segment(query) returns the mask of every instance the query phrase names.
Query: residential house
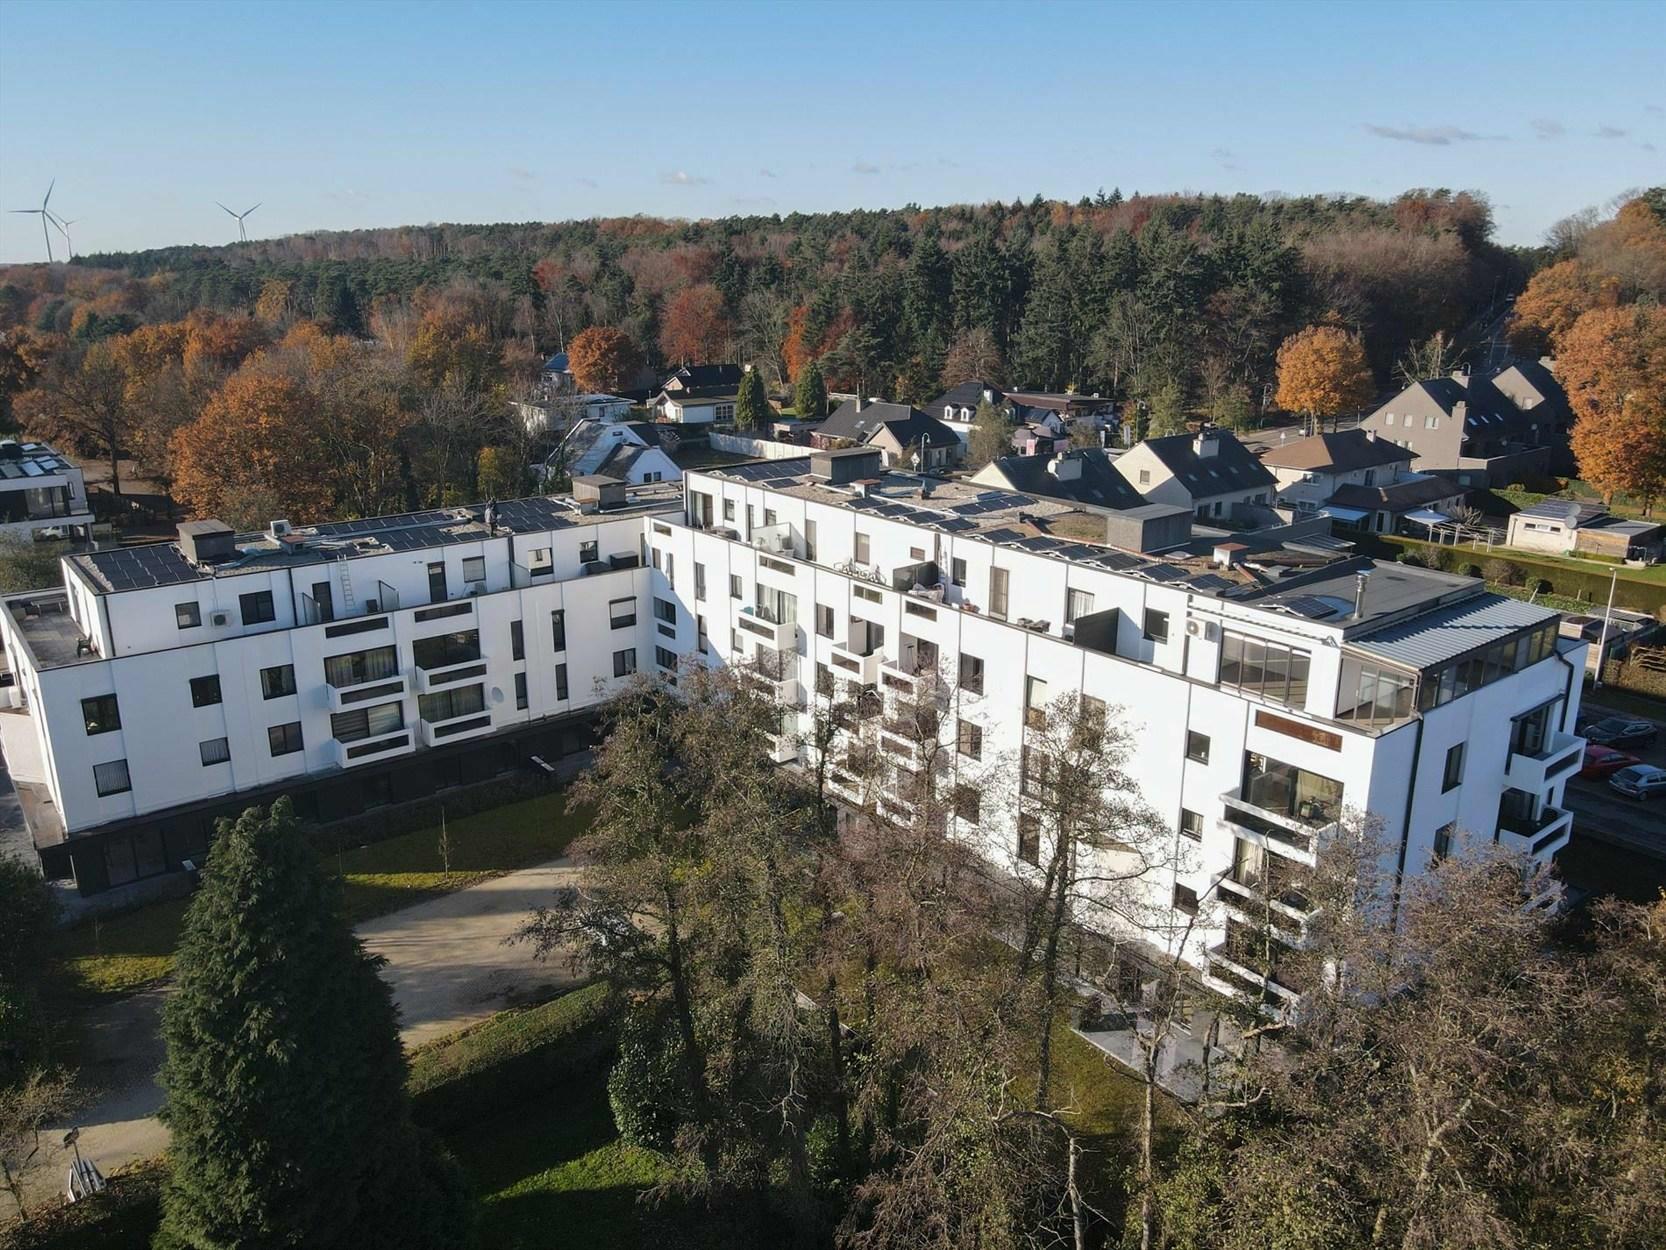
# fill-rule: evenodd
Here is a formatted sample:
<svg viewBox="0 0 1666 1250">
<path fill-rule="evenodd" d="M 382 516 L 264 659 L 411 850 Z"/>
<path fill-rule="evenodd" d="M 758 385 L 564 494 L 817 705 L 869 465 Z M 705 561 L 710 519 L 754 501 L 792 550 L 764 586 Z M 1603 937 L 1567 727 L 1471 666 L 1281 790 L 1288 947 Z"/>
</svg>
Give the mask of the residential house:
<svg viewBox="0 0 1666 1250">
<path fill-rule="evenodd" d="M 686 365 L 678 369 L 661 383 L 660 392 L 670 395 L 694 395 L 698 393 L 737 392 L 747 368 L 735 363 Z"/>
<path fill-rule="evenodd" d="M 1077 449 L 1053 454 L 1000 457 L 979 470 L 969 479 L 976 484 L 1099 509 L 1138 509 L 1147 502 L 1118 472 L 1110 456 L 1101 449 Z"/>
<path fill-rule="evenodd" d="M 629 416 L 632 406 L 631 399 L 615 395 L 598 394 L 566 394 L 554 396 L 535 402 L 516 402 L 515 409 L 527 431 L 532 434 L 560 434 L 582 421 L 610 422 L 624 421 Z"/>
<path fill-rule="evenodd" d="M 1508 521 L 1506 543 L 1511 547 L 1565 554 L 1580 554 L 1616 559 L 1658 559 L 1661 555 L 1663 526 L 1661 522 L 1625 518 L 1613 515 L 1599 504 L 1547 499 L 1513 514 Z"/>
<path fill-rule="evenodd" d="M 1207 425 L 1194 434 L 1177 434 L 1147 439 L 1124 452 L 1113 462 L 1117 471 L 1148 501 L 1189 508 L 1200 520 L 1231 519 L 1235 506 L 1269 505 L 1278 485 L 1273 475 L 1232 433 Z"/>
<path fill-rule="evenodd" d="M 908 405 L 857 397 L 844 401 L 811 435 L 811 446 L 824 449 L 871 445 L 881 449 L 887 467 L 936 469 L 951 467 L 961 460 L 965 446 L 953 429 L 938 419 Z"/>
<path fill-rule="evenodd" d="M 81 468 L 46 443 L 0 439 L 0 535 L 15 539 L 29 539 L 42 530 L 62 531 L 71 526 L 90 526 L 94 521 Z"/>
<path fill-rule="evenodd" d="M 577 425 L 546 460 L 546 471 L 560 464 L 574 477 L 599 474 L 617 478 L 633 486 L 662 481 L 681 481 L 681 471 L 668 452 L 661 429 L 655 423 L 583 421 Z"/>
<path fill-rule="evenodd" d="M 1261 462 L 1277 479 L 1277 503 L 1298 518 L 1324 512 L 1346 527 L 1377 532 L 1398 532 L 1406 519 L 1426 526 L 1448 522 L 1467 491 L 1450 477 L 1409 471 L 1415 454 L 1368 429 L 1355 429 L 1290 440 L 1263 451 Z"/>
<path fill-rule="evenodd" d="M 568 394 L 576 390 L 576 382 L 570 369 L 568 354 L 564 352 L 557 352 L 548 357 L 540 368 L 537 389 L 539 399 L 546 399 Z"/>
</svg>

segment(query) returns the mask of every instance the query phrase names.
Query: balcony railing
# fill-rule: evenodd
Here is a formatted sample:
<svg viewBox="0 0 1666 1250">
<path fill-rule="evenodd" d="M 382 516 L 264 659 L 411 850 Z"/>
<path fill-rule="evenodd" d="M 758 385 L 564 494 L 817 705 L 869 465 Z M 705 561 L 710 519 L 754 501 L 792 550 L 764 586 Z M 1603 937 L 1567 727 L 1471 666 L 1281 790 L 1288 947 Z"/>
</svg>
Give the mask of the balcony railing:
<svg viewBox="0 0 1666 1250">
<path fill-rule="evenodd" d="M 1535 817 L 1511 813 L 1501 814 L 1498 827 L 1498 841 L 1509 850 L 1532 856 L 1540 856 L 1557 849 L 1559 844 L 1565 842 L 1571 830 L 1572 812 L 1545 805 Z"/>
<path fill-rule="evenodd" d="M 349 767 L 353 765 L 387 758 L 394 755 L 405 754 L 414 751 L 414 737 L 409 726 L 403 726 L 386 734 L 344 742 L 332 738 L 330 745 L 335 763 L 341 767 Z"/>
<path fill-rule="evenodd" d="M 443 745 L 462 739 L 479 736 L 492 730 L 492 719 L 490 713 L 482 711 L 469 713 L 442 721 L 432 722 L 424 719 L 420 723 L 421 736 L 425 745 L 431 747 Z"/>
<path fill-rule="evenodd" d="M 426 694 L 467 680 L 482 678 L 486 675 L 487 666 L 484 660 L 477 656 L 472 659 L 430 669 L 416 668 L 413 673 L 417 693 Z"/>
<path fill-rule="evenodd" d="M 1506 777 L 1507 786 L 1525 791 L 1542 794 L 1546 787 L 1576 771 L 1583 761 L 1584 739 L 1558 732 L 1550 735 L 1543 748 L 1537 753 L 1512 752 L 1509 756 Z"/>
<path fill-rule="evenodd" d="M 327 687 L 329 707 L 334 712 L 344 711 L 371 701 L 385 701 L 404 697 L 407 688 L 405 674 L 398 672 L 387 675 L 369 678 L 348 685 Z"/>
</svg>

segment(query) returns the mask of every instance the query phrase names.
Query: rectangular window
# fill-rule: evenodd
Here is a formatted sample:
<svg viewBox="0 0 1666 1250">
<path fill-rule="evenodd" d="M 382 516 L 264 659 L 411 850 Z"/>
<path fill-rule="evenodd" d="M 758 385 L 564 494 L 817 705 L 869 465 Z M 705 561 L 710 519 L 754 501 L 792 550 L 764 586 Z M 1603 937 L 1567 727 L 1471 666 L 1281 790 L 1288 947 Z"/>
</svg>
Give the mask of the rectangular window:
<svg viewBox="0 0 1666 1250">
<path fill-rule="evenodd" d="M 510 623 L 511 645 L 511 658 L 515 661 L 524 660 L 525 656 L 523 620 L 515 620 Z"/>
<path fill-rule="evenodd" d="M 432 694 L 419 696 L 418 707 L 420 719 L 431 724 L 448 721 L 482 712 L 485 708 L 483 685 L 467 685 L 442 690 Z"/>
<path fill-rule="evenodd" d="M 858 584 L 852 587 L 853 594 L 859 599 L 877 604 L 883 604 L 885 598 L 880 591 L 872 587 Z"/>
<path fill-rule="evenodd" d="M 430 602 L 442 602 L 449 598 L 445 565 L 443 561 L 431 562 L 427 565 L 429 585 Z"/>
<path fill-rule="evenodd" d="M 729 595 L 732 600 L 741 600 L 743 597 L 743 585 L 742 578 L 738 575 L 731 574 L 729 580 Z"/>
<path fill-rule="evenodd" d="M 675 603 L 655 597 L 654 601 L 654 614 L 658 620 L 673 625 L 677 624 L 677 609 Z"/>
<path fill-rule="evenodd" d="M 222 703 L 220 677 L 216 674 L 190 678 L 190 688 L 193 706 L 198 708 Z"/>
<path fill-rule="evenodd" d="M 1210 738 L 1204 734 L 1188 730 L 1186 737 L 1186 759 L 1205 764 L 1209 763 L 1210 747 Z"/>
<path fill-rule="evenodd" d="M 412 645 L 413 658 L 418 668 L 431 671 L 479 661 L 481 657 L 478 628 L 416 639 Z"/>
<path fill-rule="evenodd" d="M 1442 789 L 1443 793 L 1451 791 L 1461 783 L 1465 756 L 1465 747 L 1462 742 L 1453 746 L 1447 751 L 1444 764 Z"/>
<path fill-rule="evenodd" d="M 981 657 L 962 652 L 959 657 L 959 678 L 958 683 L 961 689 L 969 693 L 982 694 L 984 689 L 984 663 Z"/>
<path fill-rule="evenodd" d="M 655 646 L 655 663 L 661 669 L 674 672 L 677 668 L 678 660 L 676 653 L 666 648 Z"/>
<path fill-rule="evenodd" d="M 1033 676 L 1026 678 L 1025 714 L 1026 724 L 1040 729 L 1045 723 L 1045 711 L 1048 698 L 1048 683 L 1044 680 Z"/>
<path fill-rule="evenodd" d="M 613 599 L 609 602 L 611 629 L 618 629 L 634 626 L 637 620 L 636 611 L 636 602 L 634 598 Z"/>
<path fill-rule="evenodd" d="M 399 669 L 397 648 L 391 645 L 358 652 L 324 658 L 324 671 L 326 683 L 337 688 L 355 686 L 371 681 L 388 679 L 397 676 Z"/>
<path fill-rule="evenodd" d="M 532 549 L 529 554 L 528 572 L 532 577 L 547 577 L 553 575 L 552 550 L 548 547 Z M 580 543 L 580 559 L 583 560 L 583 552 L 585 544 Z"/>
<path fill-rule="evenodd" d="M 1223 631 L 1219 683 L 1224 687 L 1231 687 L 1298 708 L 1305 706 L 1309 680 L 1310 654 L 1306 651 L 1276 643 L 1267 643 L 1229 631 Z"/>
<path fill-rule="evenodd" d="M 268 700 L 297 693 L 293 665 L 285 664 L 262 669 L 261 678 L 263 697 Z"/>
<path fill-rule="evenodd" d="M 1094 605 L 1094 596 L 1090 593 L 1078 590 L 1070 590 L 1067 595 L 1065 618 L 1066 623 L 1073 623 L 1079 618 L 1092 613 Z"/>
<path fill-rule="evenodd" d="M 96 792 L 100 796 L 107 796 L 130 791 L 131 785 L 127 760 L 121 759 L 95 765 L 93 771 Z"/>
<path fill-rule="evenodd" d="M 518 710 L 524 710 L 528 708 L 529 702 L 527 673 L 523 672 L 514 673 L 515 705 Z"/>
<path fill-rule="evenodd" d="M 221 737 L 199 742 L 199 753 L 202 766 L 206 767 L 229 762 L 230 756 L 228 738 Z"/>
<path fill-rule="evenodd" d="M 568 673 L 566 664 L 557 664 L 555 670 L 557 700 L 567 700 L 569 696 L 568 691 Z"/>
<path fill-rule="evenodd" d="M 1200 813 L 1187 809 L 1181 809 L 1179 829 L 1181 835 L 1193 841 L 1201 841 L 1203 832 L 1203 819 Z"/>
<path fill-rule="evenodd" d="M 552 639 L 554 650 L 559 653 L 566 649 L 564 617 L 564 610 L 556 610 L 551 612 Z"/>
<path fill-rule="evenodd" d="M 858 530 L 854 536 L 854 551 L 853 562 L 860 565 L 866 565 L 870 563 L 871 547 L 869 535 Z"/>
<path fill-rule="evenodd" d="M 1173 906 L 1175 910 L 1189 916 L 1197 917 L 1199 910 L 1199 900 L 1196 891 L 1188 886 L 1176 883 L 1173 892 Z"/>
<path fill-rule="evenodd" d="M 272 591 L 267 590 L 239 596 L 240 616 L 243 626 L 275 621 L 275 609 Z"/>
<path fill-rule="evenodd" d="M 724 520 L 733 522 L 736 518 L 736 509 L 735 500 L 726 498 L 722 502 L 722 513 Z"/>
<path fill-rule="evenodd" d="M 806 519 L 804 525 L 805 559 L 812 562 L 816 560 L 817 542 L 817 522 L 812 519 Z"/>
<path fill-rule="evenodd" d="M 1142 469 L 1138 471 L 1139 485 L 1145 486 L 1150 484 L 1151 473 L 1149 469 Z"/>
<path fill-rule="evenodd" d="M 659 548 L 655 547 L 650 547 L 650 563 L 652 568 L 656 570 L 661 570 L 661 552 Z"/>
<path fill-rule="evenodd" d="M 703 601 L 706 596 L 706 568 L 704 564 L 697 561 L 694 565 L 694 596 L 697 601 Z"/>
<path fill-rule="evenodd" d="M 1433 840 L 1433 856 L 1438 859 L 1445 859 L 1451 856 L 1456 830 L 1456 822 L 1450 822 L 1436 829 Z"/>
<path fill-rule="evenodd" d="M 834 679 L 831 669 L 826 665 L 818 662 L 815 667 L 815 680 L 816 694 L 821 697 L 832 698 L 835 692 Z"/>
<path fill-rule="evenodd" d="M 303 737 L 301 722 L 292 722 L 268 727 L 269 753 L 274 757 L 300 752 L 303 748 Z"/>
<path fill-rule="evenodd" d="M 815 607 L 816 631 L 819 636 L 831 639 L 835 636 L 835 616 L 834 609 L 830 606 L 817 603 Z"/>
<path fill-rule="evenodd" d="M 697 614 L 696 618 L 697 632 L 697 646 L 700 654 L 709 654 L 709 637 L 707 627 L 707 618 L 702 614 Z"/>
<path fill-rule="evenodd" d="M 990 592 L 989 613 L 991 617 L 1001 620 L 1007 619 L 1009 607 L 1009 572 L 1002 568 L 992 567 L 990 573 Z"/>
<path fill-rule="evenodd" d="M 1167 612 L 1148 609 L 1144 612 L 1143 635 L 1145 640 L 1157 643 L 1167 643 L 1169 636 L 1169 616 Z"/>
<path fill-rule="evenodd" d="M 403 703 L 390 702 L 368 707 L 355 709 L 331 715 L 331 735 L 336 741 L 344 743 L 377 737 L 394 732 L 404 726 Z"/>
<path fill-rule="evenodd" d="M 1257 753 L 1246 753 L 1241 792 L 1244 801 L 1316 828 L 1334 822 L 1342 811 L 1343 787 L 1340 782 Z"/>
<path fill-rule="evenodd" d="M 463 578 L 466 583 L 484 583 L 486 579 L 486 566 L 484 557 L 474 556 L 464 558 L 462 564 Z"/>
<path fill-rule="evenodd" d="M 1033 866 L 1039 866 L 1040 850 L 1040 819 L 1035 813 L 1019 813 L 1017 825 L 1017 855 L 1019 860 Z"/>
<path fill-rule="evenodd" d="M 580 541 L 578 557 L 581 564 L 597 563 L 599 559 L 599 544 L 597 540 Z"/>
<path fill-rule="evenodd" d="M 972 759 L 981 759 L 982 751 L 982 727 L 972 722 L 962 719 L 957 721 L 957 753 Z"/>
<path fill-rule="evenodd" d="M 905 614 L 919 617 L 929 620 L 936 621 L 936 610 L 913 600 L 906 600 L 904 604 Z"/>
<path fill-rule="evenodd" d="M 182 629 L 201 626 L 201 611 L 199 603 L 193 601 L 179 603 L 175 605 L 177 628 Z"/>
<path fill-rule="evenodd" d="M 967 583 L 968 570 L 966 559 L 956 557 L 951 559 L 951 581 L 956 585 L 964 587 Z"/>
<path fill-rule="evenodd" d="M 960 784 L 954 788 L 954 809 L 956 817 L 967 823 L 977 824 L 980 816 L 980 792 L 974 785 Z"/>
<path fill-rule="evenodd" d="M 86 734 L 92 736 L 121 729 L 121 724 L 117 696 L 112 694 L 81 699 Z"/>
<path fill-rule="evenodd" d="M 631 648 L 613 652 L 613 674 L 615 678 L 621 678 L 634 674 L 637 670 L 635 649 Z"/>
</svg>

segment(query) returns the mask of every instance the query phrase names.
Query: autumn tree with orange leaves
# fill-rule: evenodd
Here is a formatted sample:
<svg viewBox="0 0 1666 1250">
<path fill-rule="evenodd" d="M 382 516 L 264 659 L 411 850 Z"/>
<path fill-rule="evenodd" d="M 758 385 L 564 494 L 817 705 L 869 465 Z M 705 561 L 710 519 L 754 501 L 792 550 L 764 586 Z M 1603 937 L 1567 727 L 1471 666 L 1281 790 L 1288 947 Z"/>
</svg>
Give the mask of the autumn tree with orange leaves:
<svg viewBox="0 0 1666 1250">
<path fill-rule="evenodd" d="M 1554 351 L 1554 346 L 1583 314 L 1597 307 L 1614 307 L 1618 297 L 1618 284 L 1612 279 L 1604 279 L 1579 260 L 1569 259 L 1550 266 L 1534 275 L 1516 301 L 1508 338 L 1517 351 L 1537 357 Z"/>
<path fill-rule="evenodd" d="M 1559 341 L 1557 369 L 1576 419 L 1571 434 L 1572 449 L 1579 462 L 1581 476 L 1602 491 L 1607 500 L 1620 491 L 1633 497 L 1647 509 L 1666 489 L 1666 306 L 1648 304 L 1590 310 L 1578 319 Z"/>
<path fill-rule="evenodd" d="M 573 337 L 568 349 L 568 365 L 579 388 L 590 392 L 609 393 L 624 388 L 643 367 L 642 352 L 624 331 L 611 326 L 597 326 L 586 329 Z"/>
<path fill-rule="evenodd" d="M 702 283 L 684 289 L 667 302 L 661 320 L 660 345 L 666 359 L 671 362 L 689 364 L 721 361 L 728 354 L 733 334 L 733 327 L 726 311 L 722 293 L 713 283 Z"/>
<path fill-rule="evenodd" d="M 1343 413 L 1364 407 L 1373 397 L 1375 386 L 1363 345 L 1358 337 L 1336 326 L 1311 325 L 1287 338 L 1277 352 L 1277 389 L 1275 401 L 1281 408 L 1313 418 L 1321 425 L 1327 413 L 1334 419 Z"/>
</svg>

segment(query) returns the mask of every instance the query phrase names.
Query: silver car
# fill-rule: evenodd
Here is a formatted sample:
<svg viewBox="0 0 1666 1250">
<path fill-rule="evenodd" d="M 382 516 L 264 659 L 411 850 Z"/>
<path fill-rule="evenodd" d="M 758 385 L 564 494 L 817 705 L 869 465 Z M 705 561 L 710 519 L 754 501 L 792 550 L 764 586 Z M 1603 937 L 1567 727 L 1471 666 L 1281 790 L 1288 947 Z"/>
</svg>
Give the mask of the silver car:
<svg viewBox="0 0 1666 1250">
<path fill-rule="evenodd" d="M 1611 776 L 1609 783 L 1613 789 L 1631 798 L 1645 800 L 1666 794 L 1666 769 L 1645 764 L 1631 766 L 1618 771 Z"/>
</svg>

